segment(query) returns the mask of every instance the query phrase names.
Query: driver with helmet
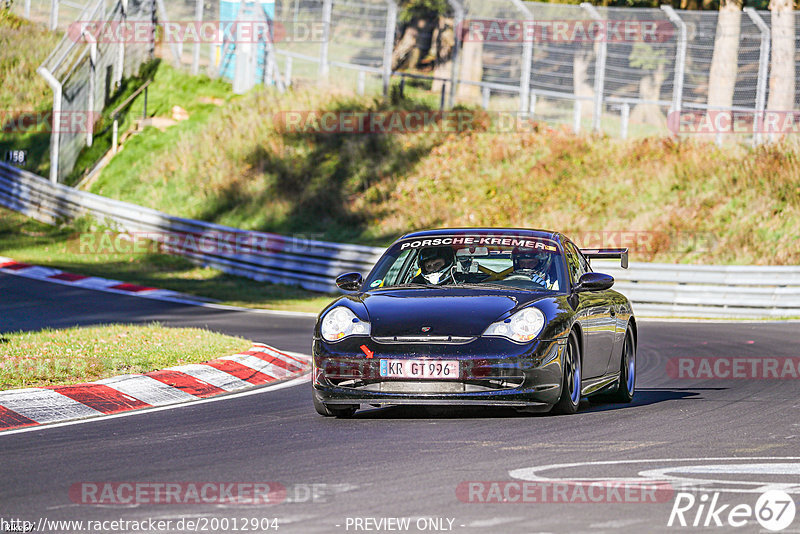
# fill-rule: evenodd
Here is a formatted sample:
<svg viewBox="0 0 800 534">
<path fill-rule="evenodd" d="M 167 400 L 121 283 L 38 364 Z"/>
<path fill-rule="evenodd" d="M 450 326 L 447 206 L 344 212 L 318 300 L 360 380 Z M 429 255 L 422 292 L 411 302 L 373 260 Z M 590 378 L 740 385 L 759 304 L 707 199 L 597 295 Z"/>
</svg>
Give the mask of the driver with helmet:
<svg viewBox="0 0 800 534">
<path fill-rule="evenodd" d="M 546 288 L 550 288 L 553 284 L 550 274 L 550 269 L 553 257 L 550 253 L 528 249 L 515 248 L 512 252 L 512 258 L 514 270 L 514 275 L 521 275 Z"/>
<path fill-rule="evenodd" d="M 455 255 L 451 247 L 433 247 L 420 250 L 418 261 L 421 272 L 412 279 L 412 283 L 440 285 L 454 283 Z"/>
</svg>

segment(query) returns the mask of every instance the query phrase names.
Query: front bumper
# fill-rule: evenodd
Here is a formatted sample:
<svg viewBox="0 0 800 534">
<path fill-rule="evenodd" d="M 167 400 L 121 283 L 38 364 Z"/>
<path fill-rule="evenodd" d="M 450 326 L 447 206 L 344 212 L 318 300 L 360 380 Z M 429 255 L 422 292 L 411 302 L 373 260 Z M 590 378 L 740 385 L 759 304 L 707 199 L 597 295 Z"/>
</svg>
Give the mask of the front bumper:
<svg viewBox="0 0 800 534">
<path fill-rule="evenodd" d="M 383 343 L 371 338 L 354 336 L 336 343 L 329 343 L 316 337 L 313 346 L 313 390 L 318 400 L 327 404 L 351 405 L 356 404 L 389 405 L 403 404 L 422 405 L 477 405 L 537 409 L 547 409 L 558 401 L 561 391 L 562 375 L 562 360 L 567 338 L 534 341 L 529 344 L 521 345 L 497 337 L 477 337 L 465 343 Z M 380 359 L 459 360 L 459 375 L 456 380 L 389 378 L 380 376 Z"/>
</svg>

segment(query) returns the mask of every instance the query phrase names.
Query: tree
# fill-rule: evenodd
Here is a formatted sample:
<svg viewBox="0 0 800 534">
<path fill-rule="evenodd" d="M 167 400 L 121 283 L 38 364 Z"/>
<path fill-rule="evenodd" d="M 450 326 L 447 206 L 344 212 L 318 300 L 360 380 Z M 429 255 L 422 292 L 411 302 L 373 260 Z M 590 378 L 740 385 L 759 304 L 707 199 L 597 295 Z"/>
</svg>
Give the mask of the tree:
<svg viewBox="0 0 800 534">
<path fill-rule="evenodd" d="M 717 107 L 728 108 L 732 106 L 738 67 L 738 50 L 740 35 L 742 5 L 739 0 L 721 0 L 716 30 L 714 48 L 709 76 L 708 103 L 712 108 Z"/>
<path fill-rule="evenodd" d="M 769 6 L 772 12 L 771 21 L 771 36 L 772 40 L 771 71 L 769 86 L 769 100 L 767 108 L 771 110 L 790 111 L 794 109 L 795 87 L 795 27 L 792 0 L 771 0 Z"/>
</svg>

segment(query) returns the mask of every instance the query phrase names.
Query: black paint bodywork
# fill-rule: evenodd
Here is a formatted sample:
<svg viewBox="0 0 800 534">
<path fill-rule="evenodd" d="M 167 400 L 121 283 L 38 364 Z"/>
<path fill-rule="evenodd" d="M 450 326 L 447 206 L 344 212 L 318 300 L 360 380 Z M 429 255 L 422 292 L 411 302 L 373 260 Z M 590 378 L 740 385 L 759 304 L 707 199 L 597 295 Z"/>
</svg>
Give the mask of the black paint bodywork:
<svg viewBox="0 0 800 534">
<path fill-rule="evenodd" d="M 615 290 L 581 291 L 576 280 L 570 280 L 569 288 L 560 292 L 472 286 L 391 287 L 360 291 L 338 298 L 321 312 L 315 328 L 313 346 L 313 391 L 318 400 L 328 405 L 455 404 L 501 405 L 532 410 L 549 410 L 561 396 L 562 362 L 568 338 L 573 333 L 580 348 L 583 378 L 581 388 L 583 396 L 601 392 L 615 385 L 618 379 L 624 339 L 628 327 L 636 340 L 636 326 L 629 300 Z M 378 370 L 380 358 L 405 359 L 456 359 L 460 361 L 461 375 L 458 381 L 413 380 L 380 378 Z M 545 326 L 538 337 L 527 343 L 519 343 L 503 338 L 481 336 L 488 326 L 528 306 L 537 307 L 545 316 Z M 321 318 L 335 306 L 347 306 L 359 319 L 372 323 L 370 336 L 350 336 L 336 342 L 328 342 L 320 337 Z M 410 234 L 395 242 L 453 234 L 526 236 L 551 240 L 563 247 L 569 239 L 559 233 L 518 229 L 470 229 L 437 230 Z M 392 341 L 394 336 L 419 338 L 412 341 Z"/>
</svg>

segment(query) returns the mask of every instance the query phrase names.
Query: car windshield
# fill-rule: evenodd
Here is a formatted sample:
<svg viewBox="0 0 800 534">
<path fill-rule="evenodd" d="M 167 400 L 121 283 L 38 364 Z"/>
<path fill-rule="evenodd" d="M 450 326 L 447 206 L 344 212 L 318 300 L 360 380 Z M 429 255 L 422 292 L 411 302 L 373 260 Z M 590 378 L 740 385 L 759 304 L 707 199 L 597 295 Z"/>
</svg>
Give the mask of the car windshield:
<svg viewBox="0 0 800 534">
<path fill-rule="evenodd" d="M 567 286 L 559 244 L 551 240 L 541 238 L 509 236 L 470 236 L 458 235 L 404 240 L 394 244 L 381 258 L 366 279 L 364 286 L 366 290 L 391 287 L 408 286 L 460 287 L 477 285 L 489 289 L 511 287 L 515 289 L 561 291 Z"/>
</svg>

